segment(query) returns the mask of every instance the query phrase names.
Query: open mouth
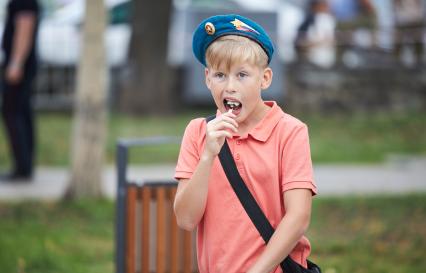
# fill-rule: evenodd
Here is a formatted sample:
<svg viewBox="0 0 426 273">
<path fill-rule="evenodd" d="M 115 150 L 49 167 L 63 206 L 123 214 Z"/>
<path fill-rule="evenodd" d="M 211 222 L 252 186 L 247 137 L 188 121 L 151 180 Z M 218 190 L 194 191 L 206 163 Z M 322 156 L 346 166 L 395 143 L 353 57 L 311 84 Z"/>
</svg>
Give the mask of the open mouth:
<svg viewBox="0 0 426 273">
<path fill-rule="evenodd" d="M 224 99 L 223 101 L 226 111 L 229 111 L 231 109 L 234 114 L 238 113 L 241 109 L 242 108 L 242 104 L 238 101 L 229 99 Z"/>
</svg>

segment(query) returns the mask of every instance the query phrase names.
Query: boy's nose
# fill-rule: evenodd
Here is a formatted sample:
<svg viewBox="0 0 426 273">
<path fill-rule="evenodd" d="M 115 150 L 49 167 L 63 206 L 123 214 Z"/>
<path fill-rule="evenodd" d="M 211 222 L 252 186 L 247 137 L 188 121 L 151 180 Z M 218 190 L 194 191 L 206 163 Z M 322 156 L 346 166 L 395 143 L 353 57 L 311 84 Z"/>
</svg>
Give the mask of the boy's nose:
<svg viewBox="0 0 426 273">
<path fill-rule="evenodd" d="M 236 92 L 235 85 L 235 80 L 234 80 L 231 78 L 230 77 L 227 81 L 226 87 L 225 91 L 228 93 L 234 93 Z"/>
</svg>

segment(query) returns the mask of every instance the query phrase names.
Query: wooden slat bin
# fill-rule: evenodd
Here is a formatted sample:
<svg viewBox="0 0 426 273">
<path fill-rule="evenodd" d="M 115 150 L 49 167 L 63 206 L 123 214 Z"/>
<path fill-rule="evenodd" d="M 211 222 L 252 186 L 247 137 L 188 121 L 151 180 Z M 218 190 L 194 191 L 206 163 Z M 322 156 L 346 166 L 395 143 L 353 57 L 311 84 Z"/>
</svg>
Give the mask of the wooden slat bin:
<svg viewBox="0 0 426 273">
<path fill-rule="evenodd" d="M 179 145 L 182 138 L 170 136 L 160 136 L 138 139 L 118 139 L 117 146 L 116 162 L 117 166 L 117 187 L 115 241 L 115 259 L 116 273 L 145 273 L 149 272 L 168 273 L 192 273 L 197 272 L 195 249 L 195 233 L 185 232 L 177 227 L 172 207 L 177 185 L 175 180 L 152 181 L 144 181 L 144 183 L 132 183 L 128 180 L 127 173 L 129 158 L 129 151 L 135 148 L 147 146 L 155 146 L 167 144 Z"/>
<path fill-rule="evenodd" d="M 175 217 L 173 213 L 173 202 L 176 191 L 176 183 L 164 184 L 151 183 L 141 186 L 130 184 L 127 187 L 126 210 L 126 230 L 125 245 L 126 259 L 125 263 L 126 269 L 125 273 L 146 273 L 150 272 L 163 273 L 179 273 L 177 272 L 190 273 L 197 272 L 197 268 L 195 258 L 194 235 L 193 233 L 181 230 L 177 225 Z"/>
</svg>

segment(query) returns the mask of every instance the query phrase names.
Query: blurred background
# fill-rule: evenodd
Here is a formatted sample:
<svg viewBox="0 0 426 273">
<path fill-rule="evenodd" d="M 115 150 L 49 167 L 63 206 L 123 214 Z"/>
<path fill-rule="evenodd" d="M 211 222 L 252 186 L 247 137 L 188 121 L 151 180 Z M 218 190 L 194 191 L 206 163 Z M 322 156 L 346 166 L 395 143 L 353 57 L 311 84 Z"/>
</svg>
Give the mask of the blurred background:
<svg viewBox="0 0 426 273">
<path fill-rule="evenodd" d="M 311 1 L 275 0 L 160 0 L 156 1 L 116 0 L 96 1 L 95 9 L 105 9 L 105 26 L 101 36 L 105 50 L 101 67 L 85 66 L 83 62 L 93 56 L 88 46 L 93 40 L 84 31 L 92 15 L 85 12 L 89 4 L 83 0 L 39 0 L 42 12 L 37 39 L 39 66 L 33 99 L 37 129 L 36 176 L 30 183 L 0 186 L 0 272 L 114 272 L 114 243 L 113 238 L 116 141 L 120 138 L 138 138 L 164 135 L 181 137 L 186 125 L 192 118 L 209 116 L 216 111 L 203 79 L 203 68 L 191 54 L 192 32 L 202 19 L 214 14 L 235 12 L 258 21 L 270 35 L 276 47 L 276 54 L 271 65 L 274 72 L 273 84 L 264 94 L 264 100 L 276 100 L 285 111 L 299 118 L 309 126 L 312 155 L 320 194 L 315 200 L 312 222 L 308 236 L 313 246 L 313 260 L 321 264 L 325 273 L 352 272 L 426 272 L 426 177 L 426 53 L 426 0 L 322 0 Z M 69 184 L 76 183 L 75 172 L 86 173 L 75 166 L 75 150 L 82 146 L 76 139 L 85 138 L 76 132 L 81 105 L 90 100 L 90 89 L 81 82 L 91 80 L 80 75 L 86 67 L 85 76 L 104 68 L 104 79 L 92 77 L 91 82 L 106 82 L 99 103 L 107 114 L 101 119 L 106 133 L 90 143 L 99 143 L 103 151 L 100 162 L 104 175 L 87 175 L 94 184 L 108 184 L 113 190 L 79 195 L 74 193 L 70 199 L 65 198 Z M 142 166 L 163 166 L 166 174 L 171 174 L 179 149 L 178 144 L 134 149 L 130 154 L 130 163 L 137 169 Z M 0 126 L 0 171 L 10 168 L 9 152 L 3 126 Z M 7 0 L 0 0 L 0 33 L 4 27 Z M 57 187 L 57 192 L 48 191 Z"/>
</svg>

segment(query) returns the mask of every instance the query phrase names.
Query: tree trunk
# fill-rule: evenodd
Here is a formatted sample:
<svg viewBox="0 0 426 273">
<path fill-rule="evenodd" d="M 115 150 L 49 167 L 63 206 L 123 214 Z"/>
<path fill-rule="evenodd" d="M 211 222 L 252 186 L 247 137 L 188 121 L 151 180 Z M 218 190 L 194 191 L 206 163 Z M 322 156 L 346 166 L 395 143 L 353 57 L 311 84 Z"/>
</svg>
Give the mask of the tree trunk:
<svg viewBox="0 0 426 273">
<path fill-rule="evenodd" d="M 159 114 L 170 113 L 176 94 L 171 90 L 170 71 L 167 62 L 168 33 L 171 11 L 171 0 L 158 0 L 154 1 L 146 0 L 138 0 L 133 2 L 132 35 L 130 45 L 128 68 L 129 69 L 128 78 L 124 87 L 121 91 L 120 98 L 119 107 L 121 111 L 134 114 Z"/>
<path fill-rule="evenodd" d="M 105 6 L 103 0 L 89 0 L 84 3 L 86 3 L 86 12 L 83 33 L 82 53 L 78 69 L 76 98 L 75 105 L 73 127 L 71 179 L 70 187 L 68 193 L 68 197 L 72 198 L 91 197 L 101 197 L 101 185 L 106 133 L 106 94 L 108 78 L 104 42 L 104 34 L 107 18 Z"/>
</svg>

